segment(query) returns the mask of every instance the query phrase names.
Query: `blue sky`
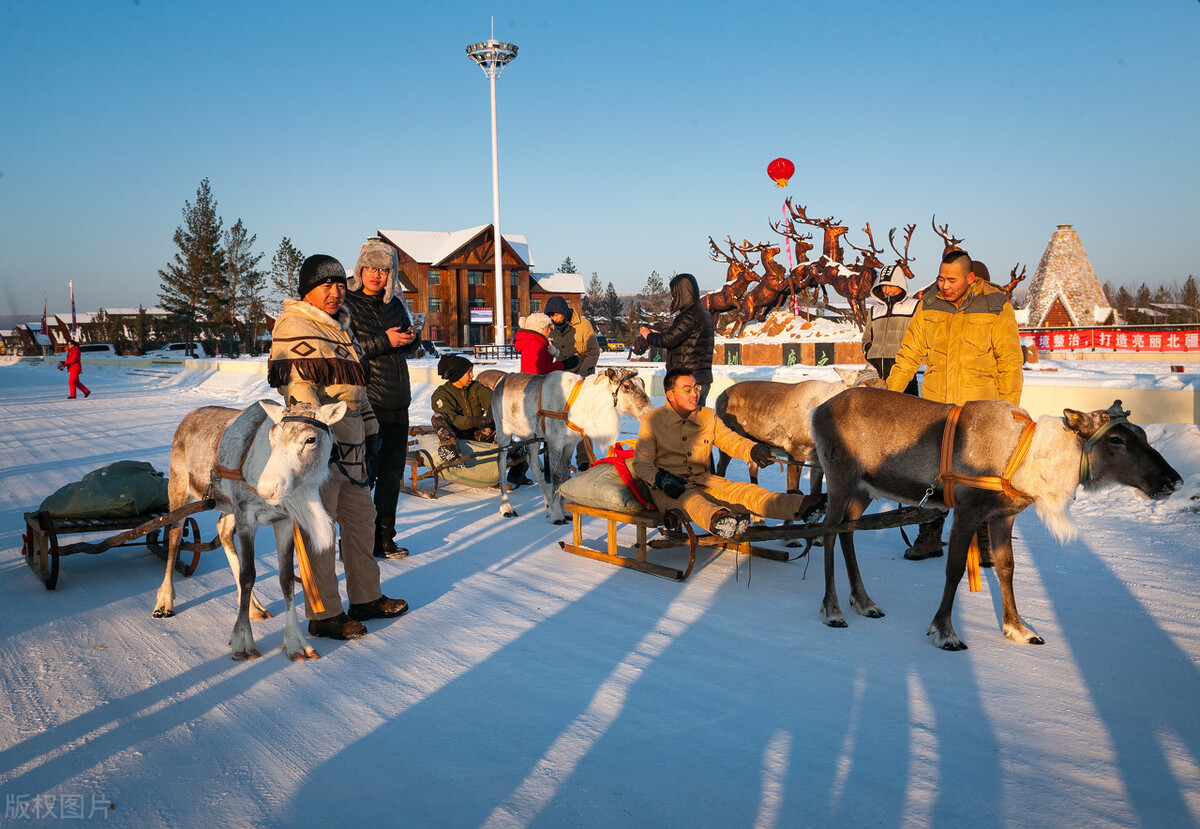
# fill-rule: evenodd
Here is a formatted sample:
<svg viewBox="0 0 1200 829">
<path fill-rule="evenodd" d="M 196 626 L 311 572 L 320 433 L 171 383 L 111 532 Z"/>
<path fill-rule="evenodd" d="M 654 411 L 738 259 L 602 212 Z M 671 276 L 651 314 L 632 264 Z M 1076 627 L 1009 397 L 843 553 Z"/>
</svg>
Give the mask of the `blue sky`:
<svg viewBox="0 0 1200 829">
<path fill-rule="evenodd" d="M 1020 261 L 1033 271 L 1057 223 L 1074 224 L 1102 282 L 1157 285 L 1198 273 L 1196 249 L 1200 54 L 1200 3 L 1193 1 L 972 3 L 816 2 L 564 3 L 49 1 L 0 4 L 0 314 L 68 307 L 67 280 L 74 278 L 80 310 L 157 303 L 158 270 L 170 262 L 183 207 L 207 176 L 226 227 L 243 218 L 267 261 L 285 235 L 307 254 L 327 252 L 351 264 L 363 239 L 377 229 L 454 230 L 492 221 L 488 83 L 464 47 L 494 34 L 521 48 L 498 82 L 502 230 L 527 236 L 539 271 L 553 271 L 565 257 L 621 290 L 638 290 L 651 272 L 692 271 L 707 290 L 720 286 L 725 270 L 707 258 L 707 237 L 778 241 L 768 226 L 788 194 L 816 215 L 842 218 L 860 246 L 865 221 L 883 241 L 888 228 L 916 222 L 916 272 L 933 276 L 942 245 L 929 226 L 934 213 L 998 276 Z M 792 158 L 798 170 L 787 190 L 776 189 L 764 169 L 776 155 Z"/>
</svg>

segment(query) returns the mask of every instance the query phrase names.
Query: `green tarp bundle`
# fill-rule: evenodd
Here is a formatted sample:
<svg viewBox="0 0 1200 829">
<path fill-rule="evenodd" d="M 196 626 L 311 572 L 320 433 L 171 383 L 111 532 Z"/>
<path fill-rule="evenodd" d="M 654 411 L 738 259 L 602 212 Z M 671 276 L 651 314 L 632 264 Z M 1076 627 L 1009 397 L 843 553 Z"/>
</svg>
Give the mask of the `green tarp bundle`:
<svg viewBox="0 0 1200 829">
<path fill-rule="evenodd" d="M 132 518 L 143 514 L 167 509 L 169 505 L 166 477 L 149 463 L 137 461 L 119 461 L 86 474 L 80 482 L 65 485 L 42 502 L 41 510 L 50 512 L 54 518 Z"/>
</svg>

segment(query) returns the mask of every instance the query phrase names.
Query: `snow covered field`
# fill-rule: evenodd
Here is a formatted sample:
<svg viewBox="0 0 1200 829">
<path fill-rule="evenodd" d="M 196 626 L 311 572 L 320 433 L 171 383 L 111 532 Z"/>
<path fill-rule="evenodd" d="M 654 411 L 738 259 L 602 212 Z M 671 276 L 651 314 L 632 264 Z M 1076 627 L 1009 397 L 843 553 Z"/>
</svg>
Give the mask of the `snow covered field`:
<svg viewBox="0 0 1200 829">
<path fill-rule="evenodd" d="M 1080 495 L 1074 507 L 1081 538 L 1062 548 L 1028 509 L 1016 522 L 1017 598 L 1023 617 L 1047 642 L 1041 647 L 1015 645 L 999 634 L 999 588 L 988 570 L 981 594 L 960 589 L 954 624 L 970 650 L 949 654 L 931 647 L 924 633 L 941 595 L 942 561 L 905 562 L 898 530 L 859 535 L 859 558 L 872 596 L 888 615 L 875 621 L 848 613 L 848 630 L 830 630 L 819 621 L 822 565 L 703 555 L 688 583 L 678 584 L 565 554 L 556 545 L 570 530 L 547 523 L 535 488 L 516 492 L 517 519 L 498 518 L 496 496 L 453 486 L 434 502 L 401 496 L 400 539 L 414 555 L 382 564 L 385 593 L 408 599 L 413 611 L 400 619 L 369 623 L 370 635 L 348 644 L 313 639 L 323 659 L 295 665 L 281 655 L 282 618 L 255 624 L 262 660 L 234 664 L 227 650 L 236 597 L 223 554 L 207 553 L 192 579 L 176 579 L 178 616 L 156 621 L 150 614 L 163 564 L 140 547 L 64 559 L 57 591 L 47 592 L 20 559 L 22 516 L 58 487 L 116 459 L 143 459 L 166 471 L 171 436 L 184 413 L 205 404 L 241 407 L 273 394 L 259 375 L 201 371 L 146 375 L 119 365 L 87 368 L 91 400 L 66 400 L 65 377 L 49 363 L 0 365 L 0 596 L 0 787 L 7 825 L 100 821 L 126 826 L 408 825 L 413 826 L 1013 826 L 1193 826 L 1200 823 L 1200 500 L 1200 434 L 1192 425 L 1154 425 L 1151 412 L 1134 411 L 1153 442 L 1186 478 L 1181 492 L 1152 504 L 1123 489 Z M 261 594 L 274 612 L 282 612 L 270 531 L 259 534 Z M 413 422 L 427 421 L 430 385 L 414 387 Z M 215 514 L 203 514 L 200 526 L 212 537 Z"/>
</svg>

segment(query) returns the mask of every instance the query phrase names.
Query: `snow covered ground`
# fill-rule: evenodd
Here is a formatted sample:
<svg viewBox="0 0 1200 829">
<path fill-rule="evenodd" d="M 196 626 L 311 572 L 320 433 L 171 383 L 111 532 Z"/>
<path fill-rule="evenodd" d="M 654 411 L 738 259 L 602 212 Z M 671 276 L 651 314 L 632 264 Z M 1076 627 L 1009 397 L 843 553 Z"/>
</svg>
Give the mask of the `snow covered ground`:
<svg viewBox="0 0 1200 829">
<path fill-rule="evenodd" d="M 1148 412 L 1134 412 L 1154 443 L 1185 477 L 1185 488 L 1165 502 L 1148 503 L 1125 489 L 1078 496 L 1079 541 L 1060 547 L 1028 509 L 1016 522 L 1017 599 L 1025 621 L 1047 640 L 1041 647 L 1015 645 L 1000 636 L 998 586 L 988 570 L 981 594 L 960 589 L 954 624 L 971 649 L 950 654 L 931 647 L 924 633 L 942 592 L 942 562 L 905 562 L 897 530 L 860 535 L 860 563 L 884 620 L 848 615 L 849 629 L 829 630 L 819 620 L 822 566 L 704 555 L 688 582 L 679 584 L 565 554 L 555 544 L 569 531 L 546 522 L 534 489 L 516 492 L 517 519 L 498 518 L 496 496 L 453 486 L 434 502 L 401 496 L 401 541 L 415 552 L 405 561 L 383 563 L 384 592 L 410 601 L 407 617 L 368 624 L 370 635 L 348 644 L 313 639 L 323 659 L 295 665 L 281 655 L 282 618 L 255 624 L 263 659 L 235 664 L 227 653 L 236 597 L 223 554 L 207 553 L 192 579 L 177 579 L 177 617 L 155 621 L 150 614 L 163 564 L 140 547 L 64 559 L 57 591 L 47 592 L 20 559 L 22 516 L 56 488 L 116 459 L 141 459 L 166 471 L 171 435 L 184 413 L 204 404 L 244 406 L 271 393 L 260 375 L 189 370 L 150 375 L 122 365 L 87 368 L 91 399 L 67 401 L 64 376 L 47 364 L 0 365 L 0 687 L 0 787 L 7 825 L 105 820 L 116 825 L 232 826 L 336 825 L 487 826 L 1193 826 L 1200 822 L 1200 563 L 1197 553 L 1200 434 L 1194 426 L 1154 425 Z M 275 613 L 282 610 L 269 530 L 259 535 L 261 594 Z M 415 387 L 414 422 L 427 419 L 430 385 Z M 200 525 L 211 538 L 215 515 L 204 514 Z"/>
</svg>

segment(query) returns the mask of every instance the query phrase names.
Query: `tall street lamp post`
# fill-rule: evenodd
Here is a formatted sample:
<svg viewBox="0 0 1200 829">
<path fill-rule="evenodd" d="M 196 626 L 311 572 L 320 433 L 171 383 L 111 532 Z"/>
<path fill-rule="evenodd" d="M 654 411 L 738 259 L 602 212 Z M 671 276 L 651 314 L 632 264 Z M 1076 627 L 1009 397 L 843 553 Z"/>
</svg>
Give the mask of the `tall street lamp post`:
<svg viewBox="0 0 1200 829">
<path fill-rule="evenodd" d="M 507 307 L 504 303 L 504 290 L 502 264 L 502 240 L 500 224 L 497 131 L 496 100 L 496 80 L 505 66 L 517 56 L 518 49 L 516 45 L 491 39 L 485 42 L 472 44 L 466 47 L 467 55 L 480 66 L 490 81 L 491 111 L 491 132 L 494 242 L 495 258 L 495 345 L 502 347 L 505 342 L 505 321 L 509 316 Z"/>
</svg>

